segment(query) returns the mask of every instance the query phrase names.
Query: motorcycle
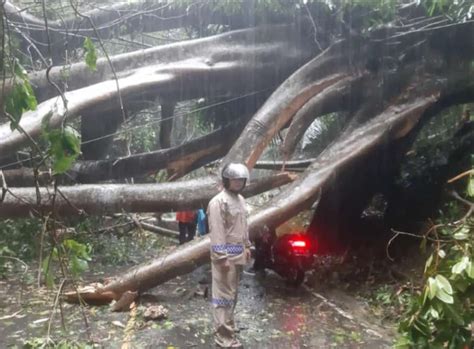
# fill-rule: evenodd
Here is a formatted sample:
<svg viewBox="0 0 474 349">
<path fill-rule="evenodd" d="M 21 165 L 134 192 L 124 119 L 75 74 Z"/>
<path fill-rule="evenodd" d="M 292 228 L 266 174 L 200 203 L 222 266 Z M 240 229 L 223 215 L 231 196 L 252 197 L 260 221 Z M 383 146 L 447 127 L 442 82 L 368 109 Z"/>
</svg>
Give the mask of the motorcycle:
<svg viewBox="0 0 474 349">
<path fill-rule="evenodd" d="M 314 261 L 314 247 L 310 239 L 306 234 L 300 233 L 290 233 L 277 238 L 273 233 L 273 238 L 265 238 L 256 244 L 256 257 L 254 269 L 258 270 L 271 269 L 284 278 L 291 285 L 296 287 L 302 284 L 305 278 L 305 272 L 313 267 Z"/>
</svg>

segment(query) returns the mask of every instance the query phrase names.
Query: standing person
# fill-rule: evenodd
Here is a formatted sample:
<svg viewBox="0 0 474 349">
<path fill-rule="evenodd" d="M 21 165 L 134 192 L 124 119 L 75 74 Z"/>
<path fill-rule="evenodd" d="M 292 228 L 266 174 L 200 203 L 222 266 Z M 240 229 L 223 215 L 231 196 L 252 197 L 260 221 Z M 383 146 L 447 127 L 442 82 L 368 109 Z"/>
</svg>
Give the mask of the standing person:
<svg viewBox="0 0 474 349">
<path fill-rule="evenodd" d="M 199 236 L 203 236 L 208 233 L 209 229 L 208 226 L 207 217 L 203 209 L 199 209 L 197 212 L 197 228 L 198 234 Z"/>
<path fill-rule="evenodd" d="M 194 211 L 178 211 L 176 214 L 176 220 L 178 221 L 179 233 L 179 245 L 184 244 L 184 243 L 193 239 L 195 234 L 196 228 L 196 215 Z"/>
<path fill-rule="evenodd" d="M 234 309 L 236 305 L 238 285 L 243 268 L 250 260 L 250 245 L 248 231 L 245 200 L 240 194 L 249 178 L 249 171 L 245 165 L 238 163 L 231 163 L 222 168 L 222 180 L 224 189 L 211 200 L 208 207 L 208 212 L 211 246 L 212 288 L 212 302 L 213 318 L 215 329 L 215 341 L 218 346 L 228 348 L 237 348 L 242 347 L 240 342 L 235 335 Z"/>
</svg>

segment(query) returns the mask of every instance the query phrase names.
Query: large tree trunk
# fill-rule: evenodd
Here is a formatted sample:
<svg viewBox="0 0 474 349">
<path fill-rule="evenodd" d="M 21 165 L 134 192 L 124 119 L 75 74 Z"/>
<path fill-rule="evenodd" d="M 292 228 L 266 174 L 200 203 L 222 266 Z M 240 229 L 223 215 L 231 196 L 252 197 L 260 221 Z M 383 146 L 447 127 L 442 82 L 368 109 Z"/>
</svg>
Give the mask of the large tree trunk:
<svg viewBox="0 0 474 349">
<path fill-rule="evenodd" d="M 174 59 L 171 63 L 153 65 L 154 62 L 160 62 L 160 56 L 158 52 L 147 53 L 149 66 L 133 71 L 128 71 L 119 81 L 121 97 L 126 107 L 138 98 L 154 100 L 158 96 L 178 101 L 201 97 L 210 97 L 223 94 L 236 95 L 259 92 L 275 86 L 300 64 L 309 58 L 312 50 L 305 44 L 293 26 L 267 27 L 227 34 L 216 38 L 202 39 L 209 41 L 187 44 L 192 47 L 186 52 L 193 57 L 181 60 Z M 70 120 L 80 115 L 88 115 L 93 111 L 95 115 L 114 112 L 118 117 L 122 117 L 116 83 L 113 79 L 65 93 L 67 101 L 67 111 L 61 99 L 54 98 L 41 103 L 35 111 L 25 112 L 19 125 L 34 139 L 40 137 L 42 120 L 48 117 L 50 127 L 58 127 L 66 116 Z M 9 124 L 0 125 L 0 157 L 12 152 L 27 144 L 27 137 L 18 131 L 11 132 Z M 76 80 L 80 86 L 95 81 L 103 80 L 101 73 L 94 79 L 95 73 L 86 71 L 85 66 L 79 66 Z M 126 64 L 144 53 L 121 55 L 117 60 Z M 169 50 L 177 52 L 187 45 L 182 44 Z M 239 47 L 239 41 L 246 44 L 246 47 Z M 107 66 L 103 63 L 104 71 Z"/>
<path fill-rule="evenodd" d="M 305 171 L 304 175 L 286 188 L 262 209 L 252 216 L 249 221 L 250 238 L 254 239 L 263 231 L 275 228 L 302 210 L 310 207 L 317 198 L 321 191 L 335 173 L 342 170 L 368 152 L 386 142 L 406 135 L 416 124 L 426 109 L 435 102 L 435 98 L 425 98 L 406 105 L 390 108 L 371 122 L 356 129 L 346 138 L 337 143 L 318 157 L 314 163 Z M 119 299 L 125 291 L 143 291 L 158 285 L 184 273 L 188 273 L 209 260 L 210 239 L 205 237 L 184 245 L 151 262 L 133 269 L 124 275 L 117 278 L 102 288 L 87 292 L 82 295 L 87 302 L 88 296 L 96 300 L 99 294 L 106 300 Z"/>
<path fill-rule="evenodd" d="M 199 62 L 209 66 L 224 62 L 230 65 L 245 61 L 251 69 L 261 63 L 275 64 L 273 72 L 268 72 L 273 78 L 267 82 L 269 86 L 279 82 L 306 60 L 314 53 L 314 47 L 306 42 L 300 31 L 302 29 L 292 25 L 280 25 L 278 26 L 268 26 L 234 31 L 205 38 L 189 40 L 126 53 L 110 57 L 110 64 L 106 58 L 97 59 L 96 70 L 92 71 L 84 62 L 75 63 L 67 66 L 55 66 L 49 72 L 50 80 L 54 82 L 59 86 L 63 86 L 64 71 L 67 71 L 67 84 L 68 90 L 75 90 L 101 82 L 114 79 L 111 63 L 119 78 L 130 75 L 137 70 L 147 67 L 148 73 L 167 65 L 166 72 L 171 72 L 180 67 L 179 62 L 189 68 L 199 67 Z M 58 95 L 58 91 L 46 80 L 46 70 L 29 73 L 29 79 L 34 89 L 37 99 L 41 102 Z M 175 92 L 175 101 L 186 99 Z M 163 90 L 163 94 L 173 96 L 173 92 L 167 93 Z M 203 84 L 199 84 L 200 89 L 207 87 Z M 6 92 L 10 87 L 7 80 Z"/>
<path fill-rule="evenodd" d="M 161 105 L 161 117 L 159 137 L 160 147 L 162 149 L 171 148 L 171 137 L 173 125 L 173 121 L 174 111 L 176 104 L 175 102 L 162 102 Z"/>
<path fill-rule="evenodd" d="M 84 185 L 65 187 L 60 187 L 56 196 L 53 188 L 39 188 L 40 200 L 38 204 L 37 190 L 33 188 L 10 188 L 0 203 L 0 217 L 22 217 L 41 212 L 52 212 L 60 216 L 87 214 L 96 215 L 121 212 L 165 212 L 206 207 L 208 202 L 219 190 L 218 179 L 209 177 L 199 179 L 180 182 L 157 184 L 144 184 L 128 185 L 124 184 Z M 252 196 L 286 184 L 294 180 L 295 176 L 288 173 L 280 173 L 269 177 L 254 180 L 244 191 L 243 196 Z"/>
<path fill-rule="evenodd" d="M 289 157 L 307 124 L 317 116 L 336 111 L 348 111 L 350 121 L 341 136 L 317 157 L 298 180 L 289 186 L 250 219 L 250 234 L 253 239 L 263 230 L 272 229 L 313 204 L 319 197 L 323 208 L 331 192 L 328 187 L 337 184 L 338 173 L 347 173 L 346 180 L 354 170 L 376 156 L 377 151 L 406 138 L 424 116 L 436 111 L 440 103 L 438 99 L 458 91 L 464 92 L 472 87 L 471 61 L 474 56 L 474 21 L 459 24 L 435 27 L 431 26 L 412 31 L 412 26 L 386 28 L 369 32 L 364 37 L 351 34 L 334 44 L 299 69 L 277 88 L 248 124 L 222 162 L 234 161 L 245 162 L 251 170 L 274 135 L 289 123 L 290 129 L 283 150 L 284 156 Z M 151 67 L 130 63 L 133 55 L 116 58 L 117 63 L 122 62 L 125 69 L 119 69 L 122 96 L 126 106 L 136 97 L 177 101 L 204 96 L 234 95 L 272 89 L 275 82 L 285 74 L 275 73 L 281 69 L 286 73 L 309 58 L 314 50 L 304 47 L 310 40 L 302 42 L 298 32 L 291 27 L 282 26 L 241 31 L 199 41 L 188 42 L 187 56 L 176 60 L 172 56 Z M 40 191 L 43 199 L 35 208 L 64 214 L 74 214 L 71 203 L 79 203 L 84 210 L 112 212 L 119 210 L 137 211 L 183 209 L 204 205 L 217 190 L 217 182 L 187 183 L 148 186 L 81 186 L 61 189 L 71 202 L 57 196 L 54 208 L 46 190 Z M 173 251 L 120 277 L 93 293 L 116 299 L 127 291 L 142 291 L 188 271 L 209 260 L 209 238 L 204 238 Z M 70 118 L 85 113 L 113 112 L 117 110 L 117 92 L 105 62 L 101 61 L 96 85 L 66 93 Z M 21 124 L 34 138 L 39 135 L 40 122 L 46 115 L 51 116 L 50 126 L 59 126 L 65 114 L 61 104 L 49 99 L 42 103 L 37 111 L 25 114 Z M 20 188 L 9 191 L 0 207 L 0 215 L 26 214 L 37 198 L 34 188 Z M 0 149 L 7 154 L 25 144 L 25 139 L 17 132 L 10 135 L 6 124 L 0 128 Z M 154 49 L 134 57 L 151 57 L 154 64 L 158 51 Z M 168 54 L 179 52 L 180 45 L 163 47 Z M 103 197 L 102 207 L 96 202 L 90 202 L 92 197 Z M 363 88 L 357 87 L 357 93 L 350 92 L 361 81 Z M 86 68 L 77 66 L 76 76 Z M 256 42 L 248 50 L 247 41 Z M 369 187 L 363 198 L 372 194 Z M 189 170 L 185 160 L 180 166 Z M 243 44 L 236 50 L 236 40 Z"/>
<path fill-rule="evenodd" d="M 100 38 L 104 40 L 123 35 L 132 35 L 138 32 L 145 33 L 161 31 L 192 26 L 203 30 L 210 24 L 216 24 L 228 26 L 234 29 L 254 26 L 258 18 L 238 12 L 227 11 L 223 8 L 214 8 L 208 4 L 201 2 L 189 5 L 181 5 L 176 2 L 172 3 L 159 1 L 151 3 L 121 3 L 83 13 L 83 15 L 89 17 L 93 24 L 89 21 L 77 16 L 60 20 L 49 20 L 48 23 L 52 57 L 54 64 L 61 64 L 64 60 L 64 45 L 70 50 L 82 47 L 85 36 L 96 39 L 95 27 Z M 46 58 L 49 53 L 47 36 L 44 19 L 38 18 L 19 8 L 8 1 L 4 5 L 4 10 L 11 25 L 16 28 L 24 34 L 29 36 L 29 40 L 25 40 L 24 36 L 19 36 L 24 42 L 22 46 L 30 46 L 32 41 L 39 44 L 35 48 Z M 279 23 L 288 22 L 289 15 L 275 14 L 265 16 L 266 23 Z M 24 48 L 25 54 L 32 53 L 35 59 L 38 53 Z M 127 33 L 121 33 L 125 27 Z M 71 35 L 77 31 L 80 35 Z M 250 5 L 249 10 L 255 10 Z"/>
</svg>

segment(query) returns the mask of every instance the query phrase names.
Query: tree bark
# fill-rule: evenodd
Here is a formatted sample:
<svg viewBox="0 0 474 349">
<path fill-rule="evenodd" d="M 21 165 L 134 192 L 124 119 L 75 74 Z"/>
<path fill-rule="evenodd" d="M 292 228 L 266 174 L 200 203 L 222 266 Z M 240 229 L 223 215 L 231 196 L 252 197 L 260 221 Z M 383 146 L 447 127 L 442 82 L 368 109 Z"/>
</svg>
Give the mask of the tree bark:
<svg viewBox="0 0 474 349">
<path fill-rule="evenodd" d="M 119 79 L 121 97 L 126 107 L 134 100 L 141 98 L 155 99 L 157 95 L 176 100 L 181 100 L 225 94 L 238 95 L 266 90 L 278 83 L 311 54 L 311 50 L 304 46 L 293 27 L 289 26 L 280 27 L 269 27 L 235 33 L 235 37 L 250 42 L 256 42 L 255 46 L 236 48 L 237 42 L 225 41 L 211 49 L 206 45 L 193 45 L 201 50 L 202 56 L 194 54 L 193 58 L 166 64 L 151 66 L 131 72 Z M 24 113 L 20 125 L 34 139 L 40 136 L 42 119 L 49 118 L 50 127 L 58 127 L 66 116 L 69 120 L 80 115 L 86 115 L 93 111 L 95 115 L 114 112 L 121 117 L 119 98 L 115 81 L 109 80 L 66 93 L 67 111 L 61 99 L 54 98 L 41 103 L 36 110 Z M 0 125 L 0 157 L 18 149 L 27 143 L 27 137 L 17 131 L 11 132 L 9 124 Z M 127 54 L 127 59 L 131 59 L 134 55 Z M 214 46 L 217 41 L 210 39 Z M 219 37 L 217 43 L 224 39 Z M 253 78 L 259 75 L 259 79 Z"/>
<path fill-rule="evenodd" d="M 9 188 L 0 205 L 0 217 L 23 217 L 41 212 L 52 212 L 57 215 L 64 216 L 87 214 L 94 215 L 100 215 L 125 211 L 130 212 L 165 212 L 192 209 L 196 209 L 207 206 L 208 201 L 219 192 L 219 184 L 216 178 L 207 177 L 194 180 L 173 183 L 153 184 L 121 185 L 117 184 L 99 185 L 82 185 L 67 187 L 60 187 L 58 192 L 55 196 L 53 188 L 40 188 L 39 192 L 41 200 L 37 203 L 37 193 L 35 188 Z M 288 173 L 281 173 L 269 177 L 253 180 L 243 193 L 246 196 L 252 196 L 291 182 L 296 177 Z"/>
<path fill-rule="evenodd" d="M 272 138 L 283 126 L 287 124 L 300 108 L 315 96 L 346 78 L 350 75 L 350 62 L 361 60 L 358 56 L 362 53 L 347 50 L 348 42 L 342 41 L 335 44 L 296 71 L 282 84 L 275 91 L 250 121 L 237 141 L 229 152 L 224 162 L 237 161 L 246 163 L 249 167 L 253 167 L 261 154 Z"/>
<path fill-rule="evenodd" d="M 254 26 L 259 22 L 259 18 L 252 18 L 241 13 L 212 8 L 209 4 L 198 2 L 185 7 L 175 3 L 163 2 L 154 2 L 152 6 L 137 3 L 115 4 L 102 9 L 97 9 L 81 13 L 90 18 L 94 25 L 100 38 L 105 40 L 120 36 L 123 27 L 127 29 L 125 35 L 139 32 L 148 33 L 192 26 L 201 30 L 210 24 L 218 24 L 228 26 L 235 29 Z M 62 55 L 64 46 L 67 44 L 69 51 L 82 47 L 85 36 L 96 40 L 96 34 L 90 22 L 77 16 L 60 20 L 49 20 L 48 23 L 52 57 L 54 64 L 60 64 L 65 61 Z M 36 17 L 18 8 L 8 0 L 3 7 L 12 26 L 16 26 L 22 33 L 29 36 L 31 41 L 38 43 L 37 48 L 44 57 L 48 57 L 49 51 L 47 46 L 48 42 L 44 19 Z M 265 22 L 274 24 L 288 22 L 291 15 L 267 14 Z M 25 41 L 24 46 L 30 45 L 30 41 Z"/>
<path fill-rule="evenodd" d="M 138 70 L 149 67 L 148 73 L 167 65 L 167 73 L 179 68 L 179 62 L 188 67 L 196 66 L 198 62 L 211 66 L 224 61 L 227 65 L 238 64 L 244 60 L 250 67 L 256 67 L 259 63 L 266 64 L 274 64 L 274 71 L 268 71 L 268 85 L 280 82 L 299 66 L 310 58 L 315 51 L 313 45 L 307 43 L 299 28 L 293 25 L 278 25 L 238 30 L 203 38 L 184 41 L 121 54 L 110 57 L 111 63 L 119 78 L 130 75 Z M 65 66 L 55 66 L 50 69 L 49 74 L 50 80 L 61 86 L 67 81 L 67 91 L 75 90 L 115 78 L 109 62 L 106 58 L 99 58 L 96 64 L 96 70 L 92 71 L 84 61 Z M 28 75 L 38 101 L 42 102 L 58 95 L 57 90 L 46 80 L 46 69 L 38 72 L 33 72 Z M 184 98 L 177 94 L 173 100 L 178 101 Z M 7 80 L 6 93 L 11 88 Z M 201 90 L 207 86 L 200 84 Z M 173 93 L 166 94 L 163 90 L 164 95 L 173 95 Z"/>
<path fill-rule="evenodd" d="M 313 121 L 319 116 L 340 111 L 352 109 L 357 109 L 358 105 L 361 101 L 362 97 L 361 93 L 362 89 L 362 78 L 357 78 L 349 77 L 340 81 L 330 88 L 313 97 L 297 112 L 292 120 L 287 132 L 283 143 L 281 147 L 281 151 L 283 159 L 289 159 L 294 152 L 299 141 Z"/>
<path fill-rule="evenodd" d="M 123 120 L 123 116 L 119 110 L 113 110 L 108 112 L 103 112 L 98 118 L 94 111 L 82 114 L 81 119 L 81 148 L 82 158 L 85 160 L 97 160 L 102 159 L 105 157 L 109 150 L 113 140 L 113 136 L 105 137 L 105 136 L 114 134 L 119 128 Z"/>
<path fill-rule="evenodd" d="M 173 125 L 173 120 L 174 110 L 177 103 L 171 102 L 162 102 L 161 105 L 161 119 L 159 136 L 160 148 L 162 149 L 171 148 L 171 137 Z"/>
<path fill-rule="evenodd" d="M 190 170 L 216 160 L 225 155 L 243 128 L 243 123 L 235 123 L 175 147 L 141 154 L 136 154 L 122 158 L 92 161 L 77 161 L 68 172 L 66 176 L 61 177 L 64 182 L 74 181 L 78 183 L 96 183 L 101 181 L 118 180 L 127 178 L 144 176 L 165 169 L 171 177 L 176 178 L 183 176 Z M 22 168 L 2 171 L 9 187 L 26 187 L 35 185 L 35 178 L 32 168 Z M 50 183 L 52 176 L 50 171 L 42 171 L 39 177 L 40 183 Z"/>
<path fill-rule="evenodd" d="M 417 100 L 409 104 L 390 108 L 369 123 L 353 131 L 350 136 L 333 145 L 318 157 L 316 161 L 310 166 L 300 178 L 286 188 L 263 208 L 252 216 L 249 221 L 250 239 L 254 239 L 263 231 L 273 229 L 295 215 L 302 210 L 310 207 L 318 197 L 325 186 L 333 175 L 381 144 L 403 136 L 405 131 L 414 127 L 426 109 L 435 102 L 435 98 L 430 97 Z M 108 300 L 119 299 L 125 291 L 143 291 L 156 286 L 175 277 L 189 272 L 209 261 L 210 240 L 207 236 L 186 244 L 173 250 L 169 253 L 141 266 L 132 269 L 103 287 L 82 295 L 87 302 L 87 297 L 95 298 L 99 295 Z"/>
</svg>

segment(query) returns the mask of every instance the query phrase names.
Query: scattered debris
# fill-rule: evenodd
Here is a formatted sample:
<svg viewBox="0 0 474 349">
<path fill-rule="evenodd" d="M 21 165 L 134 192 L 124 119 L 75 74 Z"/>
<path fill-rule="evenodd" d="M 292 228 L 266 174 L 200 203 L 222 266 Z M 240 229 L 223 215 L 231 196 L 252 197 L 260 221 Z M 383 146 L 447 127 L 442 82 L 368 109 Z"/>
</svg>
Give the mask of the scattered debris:
<svg viewBox="0 0 474 349">
<path fill-rule="evenodd" d="M 124 311 L 128 311 L 130 308 L 132 304 L 138 296 L 138 292 L 136 291 L 127 291 L 122 294 L 122 295 L 119 300 L 111 304 L 111 310 L 115 312 Z"/>
<path fill-rule="evenodd" d="M 148 321 L 149 320 L 160 320 L 167 319 L 168 317 L 168 311 L 164 306 L 160 305 L 154 305 L 147 307 L 143 314 L 144 319 Z"/>
</svg>

